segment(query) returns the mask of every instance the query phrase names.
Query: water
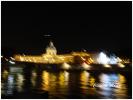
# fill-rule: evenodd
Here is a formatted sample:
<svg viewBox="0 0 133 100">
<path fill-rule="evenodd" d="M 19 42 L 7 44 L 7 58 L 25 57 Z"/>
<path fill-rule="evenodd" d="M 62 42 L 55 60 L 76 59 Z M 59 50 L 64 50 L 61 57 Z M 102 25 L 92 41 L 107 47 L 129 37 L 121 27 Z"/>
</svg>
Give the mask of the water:
<svg viewBox="0 0 133 100">
<path fill-rule="evenodd" d="M 95 72 L 83 71 L 50 71 L 38 68 L 39 70 L 33 68 L 29 70 L 23 70 L 23 68 L 18 69 L 13 69 L 13 73 L 10 69 L 10 72 L 4 69 L 2 72 L 2 79 L 1 83 L 2 91 L 2 95 L 8 96 L 9 95 L 13 95 L 14 91 L 16 91 L 19 93 L 26 91 L 30 92 L 33 90 L 35 90 L 48 91 L 49 95 L 48 98 L 53 99 L 60 98 L 64 99 L 71 98 L 100 98 L 104 99 L 113 98 L 131 98 L 131 92 L 132 84 L 131 79 L 132 81 L 131 75 L 132 77 L 131 72 L 109 72 L 103 73 L 105 72 L 101 72 L 93 71 Z"/>
</svg>

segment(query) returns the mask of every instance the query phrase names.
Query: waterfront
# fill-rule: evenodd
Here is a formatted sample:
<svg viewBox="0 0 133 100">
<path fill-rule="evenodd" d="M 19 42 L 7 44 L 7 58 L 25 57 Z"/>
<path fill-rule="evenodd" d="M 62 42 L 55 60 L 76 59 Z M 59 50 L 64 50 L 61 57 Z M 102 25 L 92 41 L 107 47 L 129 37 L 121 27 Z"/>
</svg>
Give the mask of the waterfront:
<svg viewBox="0 0 133 100">
<path fill-rule="evenodd" d="M 1 34 L 1 96 L 2 99 L 131 99 L 132 97 L 132 37 L 132 1 L 122 2 L 99 2 L 87 1 L 75 2 L 77 1 L 69 2 L 71 1 L 64 2 L 46 1 L 26 2 L 8 1 L 2 1 L 1 4 L 2 25 Z"/>
<path fill-rule="evenodd" d="M 48 97 L 44 96 L 37 98 L 49 98 L 54 99 L 59 98 L 63 99 L 72 98 L 96 98 L 109 99 L 114 98 L 112 99 L 118 98 L 116 99 L 125 98 L 131 98 L 132 90 L 131 91 L 132 85 L 132 76 L 131 71 L 119 72 L 111 72 L 107 71 L 107 72 L 90 71 L 73 71 L 59 70 L 57 71 L 47 70 L 40 68 L 36 69 L 35 67 L 32 67 L 28 70 L 28 66 L 29 68 L 28 64 L 26 70 L 19 66 L 17 67 L 21 69 L 19 69 L 12 71 L 2 70 L 2 79 L 1 83 L 2 91 L 2 97 L 4 94 L 4 98 L 8 98 L 9 95 L 13 95 L 14 91 L 17 91 L 19 95 L 23 92 L 27 92 L 32 95 L 32 91 L 36 90 L 41 91 L 47 91 L 48 93 Z M 110 86 L 107 84 L 116 84 L 117 82 L 118 86 Z M 26 96 L 22 98 L 29 98 L 30 95 L 26 95 Z M 100 86 L 97 85 L 101 83 L 104 83 L 104 85 Z M 13 98 L 19 98 L 17 96 Z"/>
</svg>

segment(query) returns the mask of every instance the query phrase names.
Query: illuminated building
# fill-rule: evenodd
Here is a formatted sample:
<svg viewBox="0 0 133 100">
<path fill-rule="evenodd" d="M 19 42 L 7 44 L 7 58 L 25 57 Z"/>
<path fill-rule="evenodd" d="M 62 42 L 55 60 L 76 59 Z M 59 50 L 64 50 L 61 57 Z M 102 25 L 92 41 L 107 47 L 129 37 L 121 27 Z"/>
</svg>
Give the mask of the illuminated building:
<svg viewBox="0 0 133 100">
<path fill-rule="evenodd" d="M 46 49 L 46 53 L 41 55 L 36 56 L 28 55 L 16 55 L 14 56 L 15 60 L 15 61 L 24 62 L 38 63 L 42 63 L 47 64 L 47 63 L 52 64 L 69 63 L 71 63 L 75 62 L 75 58 L 76 60 L 77 58 L 82 61 L 86 61 L 88 64 L 93 63 L 93 61 L 89 54 L 85 52 L 73 52 L 69 54 L 65 54 L 59 55 L 58 56 L 57 51 L 53 43 L 54 42 L 50 42 Z"/>
<path fill-rule="evenodd" d="M 130 61 L 128 60 L 123 59 L 125 60 L 123 60 L 118 57 L 114 56 L 109 57 L 104 53 L 103 52 L 99 53 L 99 56 L 95 57 L 93 57 L 94 54 L 87 53 L 86 51 L 82 52 L 74 52 L 67 54 L 57 54 L 57 50 L 54 45 L 53 42 L 50 42 L 48 46 L 47 46 L 44 54 L 40 55 L 32 56 L 34 55 L 15 55 L 13 59 L 15 59 L 15 61 L 22 62 L 40 63 L 45 64 L 61 64 L 72 63 L 83 64 L 85 68 L 89 68 L 88 64 L 104 64 L 106 68 L 107 67 L 111 67 L 107 64 L 111 64 L 126 63 L 130 63 Z M 11 61 L 10 63 L 12 63 Z"/>
</svg>

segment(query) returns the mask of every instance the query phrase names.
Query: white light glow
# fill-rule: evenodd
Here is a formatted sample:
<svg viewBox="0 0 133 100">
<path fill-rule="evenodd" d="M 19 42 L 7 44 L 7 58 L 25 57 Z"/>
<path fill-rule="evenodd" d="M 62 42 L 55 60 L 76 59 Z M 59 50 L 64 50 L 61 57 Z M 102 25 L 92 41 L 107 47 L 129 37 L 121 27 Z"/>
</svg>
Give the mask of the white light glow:
<svg viewBox="0 0 133 100">
<path fill-rule="evenodd" d="M 5 58 L 6 61 L 9 61 L 7 60 L 9 59 Z"/>
<path fill-rule="evenodd" d="M 8 61 L 10 62 L 9 63 L 14 64 L 16 63 L 12 61 Z"/>
<path fill-rule="evenodd" d="M 109 60 L 109 59 L 106 55 L 105 53 L 101 52 L 99 55 L 98 60 L 97 58 L 98 63 L 103 64 L 108 64 Z"/>
<path fill-rule="evenodd" d="M 112 56 L 108 59 L 110 60 L 109 63 L 112 64 L 117 64 L 118 63 L 118 59 L 114 56 Z"/>
<path fill-rule="evenodd" d="M 14 80 L 14 79 L 13 75 L 9 75 L 8 78 L 8 83 L 9 83 L 13 84 Z"/>
<path fill-rule="evenodd" d="M 104 67 L 108 68 L 112 67 L 108 64 L 104 64 Z"/>
<path fill-rule="evenodd" d="M 82 63 L 82 67 L 85 69 L 89 69 L 90 67 L 91 66 L 85 63 Z"/>
<path fill-rule="evenodd" d="M 65 63 L 63 63 L 62 68 L 65 69 L 69 69 L 71 66 L 69 64 Z"/>
<path fill-rule="evenodd" d="M 15 60 L 12 56 L 11 58 L 10 56 L 11 60 Z"/>
</svg>

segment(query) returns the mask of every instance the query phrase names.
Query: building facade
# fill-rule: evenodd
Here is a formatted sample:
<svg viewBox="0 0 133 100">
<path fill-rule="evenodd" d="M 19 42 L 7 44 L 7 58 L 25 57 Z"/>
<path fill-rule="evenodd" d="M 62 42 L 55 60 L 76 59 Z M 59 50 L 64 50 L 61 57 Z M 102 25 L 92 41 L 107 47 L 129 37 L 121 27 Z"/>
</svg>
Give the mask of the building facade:
<svg viewBox="0 0 133 100">
<path fill-rule="evenodd" d="M 59 55 L 57 54 L 57 50 L 53 43 L 54 42 L 50 42 L 48 46 L 46 48 L 46 53 L 45 53 L 41 55 L 16 55 L 14 56 L 15 60 L 15 61 L 24 62 L 39 63 L 50 64 L 48 63 L 53 64 L 68 63 L 75 63 L 77 61 L 84 61 L 88 63 L 88 64 L 93 63 L 93 59 L 89 56 L 91 55 L 85 52 L 73 52 L 69 54 L 63 54 Z"/>
</svg>

